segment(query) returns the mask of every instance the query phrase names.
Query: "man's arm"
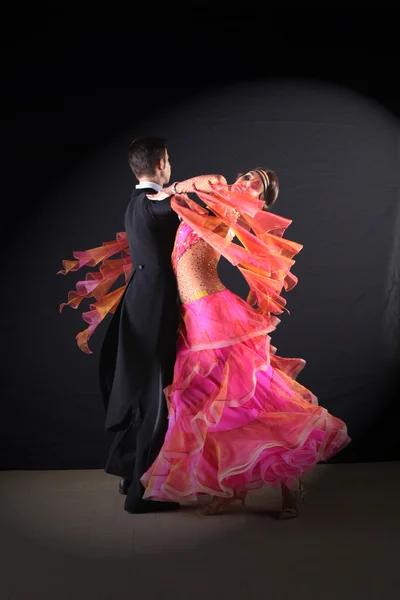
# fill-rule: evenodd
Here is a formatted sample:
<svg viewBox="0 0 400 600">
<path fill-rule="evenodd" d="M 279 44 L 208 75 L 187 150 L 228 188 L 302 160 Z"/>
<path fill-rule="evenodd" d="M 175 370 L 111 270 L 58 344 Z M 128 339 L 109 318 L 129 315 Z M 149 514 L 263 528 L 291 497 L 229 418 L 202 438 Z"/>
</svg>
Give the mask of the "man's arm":
<svg viewBox="0 0 400 600">
<path fill-rule="evenodd" d="M 147 208 L 152 217 L 158 218 L 169 215 L 174 212 L 171 206 L 171 197 L 167 195 L 165 199 L 159 200 L 151 200 L 151 198 L 147 204 Z"/>
<path fill-rule="evenodd" d="M 167 196 L 164 200 L 150 200 L 147 204 L 147 208 L 151 216 L 158 219 L 168 215 L 175 211 L 171 208 L 171 197 Z M 206 206 L 204 202 L 198 198 L 192 201 L 203 209 L 204 213 L 212 214 L 210 210 Z M 160 191 L 159 194 L 163 194 Z"/>
</svg>

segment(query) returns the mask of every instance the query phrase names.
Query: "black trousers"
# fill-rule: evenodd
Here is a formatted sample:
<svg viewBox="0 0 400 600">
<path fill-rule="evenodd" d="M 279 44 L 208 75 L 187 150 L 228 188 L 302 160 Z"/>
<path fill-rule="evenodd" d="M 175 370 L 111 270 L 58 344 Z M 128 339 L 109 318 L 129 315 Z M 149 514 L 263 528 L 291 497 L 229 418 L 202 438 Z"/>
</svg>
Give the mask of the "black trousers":
<svg viewBox="0 0 400 600">
<path fill-rule="evenodd" d="M 168 427 L 168 411 L 163 389 L 172 382 L 173 372 L 173 363 L 165 360 L 163 365 L 157 362 L 154 363 L 149 373 L 149 377 L 139 402 L 140 408 L 140 417 L 134 417 L 124 431 L 117 432 L 111 446 L 105 470 L 107 473 L 132 480 L 126 499 L 127 508 L 133 508 L 141 502 L 145 489 L 139 480 L 156 459 L 163 444 Z"/>
</svg>

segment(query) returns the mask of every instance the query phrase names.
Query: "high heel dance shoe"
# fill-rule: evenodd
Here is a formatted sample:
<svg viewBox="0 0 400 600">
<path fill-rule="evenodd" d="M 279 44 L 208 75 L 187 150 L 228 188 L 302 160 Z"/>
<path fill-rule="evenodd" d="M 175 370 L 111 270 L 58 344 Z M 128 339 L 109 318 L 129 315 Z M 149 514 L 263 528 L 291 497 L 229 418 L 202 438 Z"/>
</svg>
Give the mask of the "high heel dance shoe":
<svg viewBox="0 0 400 600">
<path fill-rule="evenodd" d="M 283 497 L 282 504 L 282 509 L 278 516 L 278 519 L 281 520 L 297 518 L 300 513 L 301 505 L 305 503 L 306 489 L 302 481 L 299 480 L 298 490 L 291 490 L 287 493 L 286 497 Z"/>
<path fill-rule="evenodd" d="M 206 504 L 200 509 L 196 512 L 199 514 L 209 516 L 223 514 L 226 510 L 229 504 L 230 504 L 237 500 L 241 500 L 242 506 L 244 506 L 247 493 L 245 489 L 244 491 L 237 493 L 236 491 L 232 497 L 224 497 L 214 496 L 212 501 L 210 503 Z"/>
</svg>

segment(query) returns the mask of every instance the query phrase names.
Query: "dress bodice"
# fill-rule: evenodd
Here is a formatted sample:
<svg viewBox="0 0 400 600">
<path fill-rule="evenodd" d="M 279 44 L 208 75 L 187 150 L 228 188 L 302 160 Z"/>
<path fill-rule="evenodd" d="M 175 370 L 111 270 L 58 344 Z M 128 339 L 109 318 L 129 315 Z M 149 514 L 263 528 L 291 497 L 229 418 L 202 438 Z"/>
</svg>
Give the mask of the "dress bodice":
<svg viewBox="0 0 400 600">
<path fill-rule="evenodd" d="M 181 302 L 186 303 L 192 302 L 201 297 L 226 289 L 220 280 L 218 274 L 218 264 L 220 256 L 214 249 L 197 235 L 190 226 L 182 221 L 177 231 L 174 248 L 172 255 L 172 264 L 177 280 L 178 289 Z"/>
</svg>

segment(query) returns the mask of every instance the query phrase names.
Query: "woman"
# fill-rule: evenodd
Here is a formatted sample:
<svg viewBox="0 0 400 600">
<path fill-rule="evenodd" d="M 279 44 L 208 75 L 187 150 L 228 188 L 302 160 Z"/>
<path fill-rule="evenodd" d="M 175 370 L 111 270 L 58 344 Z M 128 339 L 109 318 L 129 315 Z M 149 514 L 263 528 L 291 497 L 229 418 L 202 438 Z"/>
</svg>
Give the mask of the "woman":
<svg viewBox="0 0 400 600">
<path fill-rule="evenodd" d="M 239 177 L 228 192 L 221 186 L 215 188 L 215 196 L 222 202 L 216 204 L 212 195 L 198 194 L 215 214 L 211 217 L 186 199 L 174 197 L 172 204 L 183 219 L 177 233 L 172 259 L 181 301 L 181 319 L 173 384 L 165 390 L 169 412 L 169 426 L 163 447 L 154 463 L 141 479 L 146 489 L 144 497 L 162 500 L 190 499 L 202 494 L 213 494 L 213 500 L 204 506 L 202 514 L 211 515 L 223 513 L 228 504 L 238 499 L 244 502 L 247 491 L 266 484 L 282 486 L 282 518 L 297 517 L 305 492 L 300 477 L 319 462 L 328 459 L 350 442 L 345 424 L 318 405 L 314 395 L 294 380 L 306 363 L 300 359 L 282 359 L 275 354 L 269 335 L 279 321 L 270 312 L 281 313 L 285 302 L 278 295 L 283 285 L 289 290 L 297 281 L 289 272 L 293 256 L 301 249 L 300 245 L 282 239 L 282 234 L 290 222 L 274 215 L 263 216 L 277 199 L 279 187 L 275 173 L 265 169 L 255 169 Z M 219 279 L 217 268 L 221 253 L 234 263 L 237 246 L 231 243 L 235 233 L 249 252 L 237 262 L 257 297 L 258 310 L 228 290 Z M 250 262 L 256 251 L 266 264 Z M 253 198 L 253 206 L 243 210 L 243 204 Z"/>
<path fill-rule="evenodd" d="M 169 192 L 180 192 L 172 198 L 171 204 L 182 220 L 177 233 L 172 259 L 181 302 L 181 318 L 173 383 L 165 391 L 169 413 L 169 426 L 165 441 L 157 458 L 141 480 L 146 489 L 144 497 L 160 500 L 189 500 L 203 494 L 214 496 L 201 512 L 206 515 L 221 514 L 234 499 L 244 501 L 248 490 L 260 488 L 265 484 L 282 487 L 281 519 L 297 517 L 306 491 L 300 477 L 320 462 L 328 459 L 349 443 L 346 425 L 318 405 L 316 397 L 295 380 L 306 363 L 301 359 L 284 359 L 277 356 L 268 336 L 280 322 L 276 315 L 284 311 L 285 301 L 280 295 L 283 288 L 288 292 L 298 281 L 289 271 L 302 245 L 282 238 L 290 221 L 268 211 L 278 197 L 279 185 L 275 173 L 265 169 L 255 169 L 240 176 L 232 186 L 211 186 L 212 193 L 197 192 L 209 210 L 203 209 L 185 195 L 185 186 L 176 184 L 152 197 L 157 199 Z M 116 308 L 115 291 L 104 297 L 109 271 L 114 284 L 118 272 L 127 273 L 127 256 L 111 267 L 106 259 L 116 251 L 123 251 L 123 235 L 119 234 L 117 245 L 109 244 L 102 250 L 88 251 L 79 256 L 80 263 L 93 266 L 102 260 L 102 278 L 97 281 L 104 295 L 96 294 L 82 282 L 79 291 L 70 293 L 69 304 L 76 308 L 84 296 L 96 295 L 97 301 L 85 318 L 91 325 L 77 342 L 84 351 L 88 351 L 87 338 L 107 312 Z M 227 289 L 218 277 L 218 263 L 221 255 L 239 268 L 249 285 L 250 292 L 246 302 Z M 242 245 L 232 243 L 235 235 Z"/>
</svg>

